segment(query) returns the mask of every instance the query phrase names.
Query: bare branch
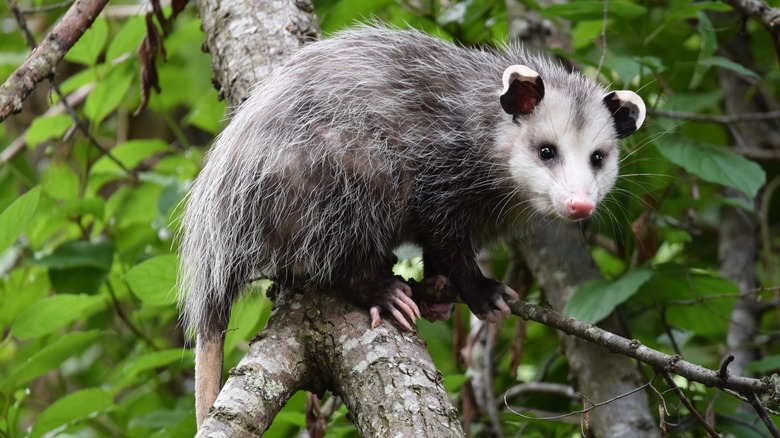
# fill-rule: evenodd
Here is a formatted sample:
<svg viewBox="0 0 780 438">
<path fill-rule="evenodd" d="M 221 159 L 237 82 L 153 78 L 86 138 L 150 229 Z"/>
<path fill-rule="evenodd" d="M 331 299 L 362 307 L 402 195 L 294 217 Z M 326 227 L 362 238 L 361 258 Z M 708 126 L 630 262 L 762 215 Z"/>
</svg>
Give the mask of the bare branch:
<svg viewBox="0 0 780 438">
<path fill-rule="evenodd" d="M 69 99 L 64 94 L 58 85 L 49 78 L 52 88 L 60 99 L 59 105 L 61 105 L 71 118 L 74 124 L 93 145 L 102 152 L 105 156 L 116 164 L 125 172 L 134 179 L 138 179 L 136 173 L 128 168 L 112 154 L 108 149 L 101 145 L 88 129 L 87 123 L 80 118 L 71 104 Z M 18 25 L 23 34 L 24 34 L 28 44 L 33 51 L 36 49 L 36 43 L 33 36 L 28 27 L 26 21 L 12 0 L 8 0 L 9 6 L 15 16 Z M 15 154 L 19 152 L 25 142 L 20 142 L 15 149 L 8 148 L 8 159 L 12 158 Z M 1 156 L 6 157 L 6 149 Z"/>
<path fill-rule="evenodd" d="M 758 415 L 764 423 L 769 431 L 771 432 L 773 437 L 780 438 L 780 431 L 774 421 L 770 418 L 768 413 L 764 406 L 761 403 L 759 398 L 757 394 L 754 393 L 749 395 L 748 399 L 750 403 L 756 411 Z"/>
<path fill-rule="evenodd" d="M 559 415 L 544 417 L 533 417 L 524 415 L 508 406 L 506 395 L 504 401 L 508 408 L 512 413 L 525 419 L 534 420 L 555 420 L 574 415 L 585 414 L 594 409 L 608 404 L 636 393 L 652 385 L 655 375 L 650 381 L 625 393 L 621 394 L 601 402 L 593 402 L 589 400 L 582 393 L 577 393 L 581 398 L 585 399 L 584 407 L 583 409 Z"/>
<path fill-rule="evenodd" d="M 22 103 L 42 80 L 49 78 L 54 74 L 56 66 L 66 53 L 91 25 L 109 0 L 77 0 L 54 27 L 37 48 L 29 55 L 27 59 L 6 81 L 0 88 L 0 122 L 11 114 L 21 111 Z"/>
<path fill-rule="evenodd" d="M 668 372 L 662 372 L 662 374 L 667 383 L 672 389 L 694 418 L 708 433 L 710 437 L 716 438 L 721 437 L 704 418 L 699 413 L 676 384 Z"/>
</svg>

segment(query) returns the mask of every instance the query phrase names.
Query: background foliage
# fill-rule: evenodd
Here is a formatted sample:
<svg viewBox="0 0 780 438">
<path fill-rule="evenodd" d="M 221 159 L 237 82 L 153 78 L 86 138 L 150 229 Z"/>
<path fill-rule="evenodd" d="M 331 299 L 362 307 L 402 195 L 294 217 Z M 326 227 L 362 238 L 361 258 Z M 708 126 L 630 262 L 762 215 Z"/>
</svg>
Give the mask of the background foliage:
<svg viewBox="0 0 780 438">
<path fill-rule="evenodd" d="M 112 160 L 74 127 L 70 115 L 54 109 L 58 100 L 45 83 L 27 103 L 24 112 L 0 124 L 0 150 L 22 140 L 27 146 L 0 168 L 0 436 L 190 436 L 194 433 L 193 358 L 178 325 L 175 304 L 177 212 L 186 189 L 197 173 L 210 143 L 222 126 L 226 108 L 211 85 L 210 57 L 199 49 L 204 38 L 192 4 L 177 18 L 164 41 L 167 59 L 158 63 L 161 92 L 152 95 L 147 109 L 133 117 L 139 102 L 139 60 L 134 54 L 146 29 L 143 15 L 110 6 L 69 53 L 54 80 L 64 93 L 91 90 L 76 110 L 96 140 L 111 151 Z M 718 275 L 716 232 L 721 205 L 736 205 L 752 215 L 759 190 L 779 173 L 776 161 L 756 163 L 732 150 L 732 136 L 723 124 L 649 116 L 646 128 L 626 142 L 619 187 L 592 226 L 610 244 L 593 247 L 593 254 L 606 280 L 585 284 L 569 306 L 569 314 L 594 322 L 618 308 L 628 330 L 645 344 L 715 369 L 722 358 L 730 311 L 740 289 Z M 774 96 L 780 95 L 780 74 L 769 36 L 755 21 L 744 22 L 723 3 L 676 1 L 609 1 L 605 53 L 602 46 L 603 1 L 583 1 L 542 9 L 532 0 L 521 2 L 558 25 L 570 26 L 572 49 L 554 53 L 615 88 L 637 89 L 651 108 L 721 115 L 724 96 L 715 69 L 730 70 Z M 507 38 L 509 22 L 505 1 L 319 0 L 314 2 L 325 37 L 359 19 L 374 16 L 398 26 L 419 28 L 467 45 L 495 44 Z M 567 383 L 567 363 L 558 350 L 555 331 L 537 324 L 528 324 L 516 380 L 511 379 L 509 352 L 515 337 L 514 320 L 501 330 L 496 387 L 500 393 L 516 382 L 541 381 Z M 457 400 L 471 374 L 457 353 L 468 320 L 467 309 L 446 323 L 418 323 L 450 392 Z M 262 328 L 271 308 L 261 292 L 247 296 L 235 307 L 226 346 L 228 368 L 240 359 L 252 334 Z M 721 427 L 749 437 L 755 431 L 740 421 L 754 422 L 753 414 L 733 414 L 739 402 L 695 384 L 686 388 L 702 409 L 711 404 Z M 762 220 L 771 242 L 756 267 L 764 287 L 778 286 L 778 199 L 770 192 Z M 4 15 L 0 48 L 0 77 L 6 79 L 30 52 L 9 13 Z M 576 436 L 580 430 L 577 422 L 526 421 L 509 414 L 504 419 L 505 432 L 531 436 Z M 757 344 L 765 358 L 752 364 L 751 372 L 768 373 L 780 367 L 777 345 L 778 317 L 770 314 L 763 321 Z M 303 424 L 303 393 L 293 398 L 266 436 L 295 436 Z M 564 397 L 531 395 L 511 400 L 512 404 L 550 412 L 565 412 L 581 408 Z M 750 64 L 726 57 L 720 47 L 735 37 L 748 39 Z M 64 8 L 27 16 L 34 35 L 40 39 Z M 653 210 L 645 223 L 656 228 L 657 242 L 635 240 L 629 224 Z M 329 423 L 328 436 L 355 436 L 342 407 Z M 498 247 L 493 254 L 498 275 L 506 266 L 507 250 Z M 682 432 L 692 427 L 684 409 L 672 406 Z M 406 274 L 420 276 L 420 265 L 411 259 L 397 268 Z M 24 6 L 50 5 L 55 1 L 33 0 Z M 537 289 L 527 299 L 541 301 Z"/>
</svg>

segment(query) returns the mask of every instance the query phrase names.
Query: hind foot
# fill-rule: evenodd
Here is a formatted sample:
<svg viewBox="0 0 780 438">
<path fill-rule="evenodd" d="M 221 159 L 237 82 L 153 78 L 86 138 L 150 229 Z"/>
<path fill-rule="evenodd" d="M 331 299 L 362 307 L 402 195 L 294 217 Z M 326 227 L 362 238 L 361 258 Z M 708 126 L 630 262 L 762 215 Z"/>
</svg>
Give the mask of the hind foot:
<svg viewBox="0 0 780 438">
<path fill-rule="evenodd" d="M 383 310 L 390 313 L 400 325 L 408 330 L 413 330 L 411 323 L 414 324 L 415 320 L 421 316 L 420 310 L 417 305 L 411 298 L 412 291 L 410 287 L 405 283 L 397 279 L 392 279 L 387 286 L 386 293 L 374 305 L 370 307 L 369 313 L 371 318 L 371 325 L 372 329 L 376 328 L 381 322 L 380 312 Z"/>
</svg>

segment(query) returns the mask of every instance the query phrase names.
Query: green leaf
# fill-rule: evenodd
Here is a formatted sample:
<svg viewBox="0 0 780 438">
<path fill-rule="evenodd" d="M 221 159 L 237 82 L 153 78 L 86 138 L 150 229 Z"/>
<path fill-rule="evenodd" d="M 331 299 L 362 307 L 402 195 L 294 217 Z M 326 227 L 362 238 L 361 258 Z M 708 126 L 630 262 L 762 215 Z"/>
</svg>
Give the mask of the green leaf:
<svg viewBox="0 0 780 438">
<path fill-rule="evenodd" d="M 766 374 L 776 370 L 780 369 L 780 355 L 772 355 L 750 363 L 746 366 L 746 371 L 753 373 Z"/>
<path fill-rule="evenodd" d="M 61 294 L 44 298 L 38 301 L 24 311 L 20 315 L 11 327 L 10 334 L 20 340 L 40 337 L 55 331 L 67 325 L 80 318 L 86 317 L 104 308 L 106 304 L 105 300 L 102 296 L 74 295 Z"/>
<path fill-rule="evenodd" d="M 52 163 L 43 175 L 41 185 L 44 192 L 49 196 L 55 199 L 60 200 L 72 199 L 78 197 L 79 187 L 79 176 L 69 167 L 65 164 L 61 163 Z"/>
<path fill-rule="evenodd" d="M 34 147 L 48 140 L 61 138 L 64 134 L 74 123 L 68 114 L 61 114 L 51 116 L 35 118 L 25 134 L 26 142 L 30 147 Z"/>
<path fill-rule="evenodd" d="M 107 116 L 115 110 L 125 98 L 133 80 L 133 71 L 128 68 L 123 68 L 121 64 L 114 68 L 101 80 L 97 84 L 87 98 L 84 109 L 85 114 L 93 124 L 97 125 Z"/>
<path fill-rule="evenodd" d="M 743 192 L 751 199 L 755 197 L 758 191 L 764 184 L 766 180 L 766 175 L 763 169 L 757 164 L 723 147 L 693 141 L 668 134 L 657 139 L 656 143 L 661 154 L 674 163 L 681 166 L 687 171 L 696 175 L 706 181 L 734 188 Z"/>
<path fill-rule="evenodd" d="M 230 354 L 239 342 L 244 341 L 253 335 L 261 327 L 258 327 L 261 317 L 267 317 L 271 310 L 271 303 L 266 297 L 264 292 L 268 283 L 264 281 L 261 285 L 252 285 L 253 288 L 260 288 L 260 292 L 253 291 L 242 296 L 235 304 L 232 308 L 229 324 L 230 330 L 226 333 L 224 345 L 225 354 Z"/>
<path fill-rule="evenodd" d="M 444 386 L 448 393 L 459 393 L 462 385 L 468 381 L 472 377 L 465 374 L 455 374 L 449 374 L 443 378 L 443 382 Z"/>
<path fill-rule="evenodd" d="M 602 20 L 604 16 L 604 1 L 587 1 L 578 1 L 569 3 L 555 4 L 546 8 L 541 11 L 542 16 L 549 18 L 560 18 L 575 21 Z M 647 10 L 646 8 L 637 4 L 621 1 L 609 1 L 607 14 L 608 18 L 615 18 L 623 20 L 629 20 L 645 14 Z"/>
<path fill-rule="evenodd" d="M 134 53 L 139 46 L 146 32 L 145 16 L 137 15 L 127 20 L 117 34 L 112 39 L 107 49 L 105 58 L 107 62 L 111 61 L 126 53 Z"/>
<path fill-rule="evenodd" d="M 317 11 L 322 31 L 326 35 L 342 29 L 347 24 L 353 24 L 362 20 L 365 21 L 366 17 L 370 17 L 373 13 L 380 9 L 394 4 L 394 0 L 364 0 L 357 2 L 341 1 L 335 3 L 332 7 Z"/>
<path fill-rule="evenodd" d="M 691 3 L 685 4 L 678 8 L 673 8 L 664 14 L 664 23 L 668 24 L 673 21 L 684 20 L 700 17 L 700 12 L 705 11 L 719 11 L 724 12 L 733 10 L 730 6 L 720 2 L 703 1 L 701 2 Z"/>
<path fill-rule="evenodd" d="M 146 159 L 157 153 L 168 151 L 170 148 L 166 142 L 158 139 L 141 139 L 137 140 L 131 140 L 121 144 L 111 149 L 111 155 L 125 166 L 130 169 L 135 167 Z M 91 174 L 102 173 L 115 173 L 124 174 L 124 171 L 120 168 L 118 164 L 106 156 L 103 156 L 95 162 L 91 170 Z"/>
<path fill-rule="evenodd" d="M 87 241 L 71 241 L 64 243 L 58 247 L 51 255 L 43 257 L 37 260 L 36 264 L 51 268 L 60 269 L 79 267 L 93 267 L 108 271 L 111 267 L 112 263 L 114 250 L 113 245 L 109 240 L 103 239 L 95 242 Z"/>
<path fill-rule="evenodd" d="M 117 387 L 111 389 L 114 391 L 122 389 L 131 384 L 135 383 L 136 379 L 143 373 L 156 368 L 165 367 L 173 363 L 180 362 L 186 360 L 191 361 L 191 356 L 187 351 L 180 348 L 172 349 L 148 353 L 137 357 L 127 363 L 119 370 L 120 376 L 117 377 L 118 383 Z"/>
<path fill-rule="evenodd" d="M 52 344 L 46 346 L 34 354 L 12 371 L 10 380 L 18 387 L 47 372 L 52 369 L 58 368 L 64 361 L 75 354 L 79 354 L 104 334 L 98 330 L 90 330 L 92 331 L 66 333 Z"/>
<path fill-rule="evenodd" d="M 220 101 L 218 99 L 216 90 L 212 88 L 202 93 L 193 106 L 189 114 L 185 117 L 185 121 L 191 125 L 213 134 L 217 134 L 220 130 L 225 117 L 226 105 L 224 100 Z"/>
<path fill-rule="evenodd" d="M 37 260 L 36 264 L 49 267 L 49 277 L 53 287 L 60 293 L 72 294 L 85 293 L 91 294 L 98 290 L 105 280 L 111 268 L 115 249 L 113 243 L 105 238 L 95 241 L 72 241 L 62 244 L 50 255 Z M 90 207 L 89 202 L 78 206 L 74 205 L 68 207 Z"/>
<path fill-rule="evenodd" d="M 176 284 L 177 260 L 176 256 L 172 254 L 168 254 L 155 257 L 145 261 L 135 266 L 123 276 L 133 293 L 146 304 L 154 306 L 166 306 L 173 305 L 176 300 L 175 288 Z"/>
<path fill-rule="evenodd" d="M 113 398 L 106 392 L 95 387 L 74 392 L 59 399 L 44 410 L 36 419 L 30 437 L 52 436 L 56 436 L 60 430 L 76 422 L 94 417 L 98 413 L 108 410 L 113 406 Z"/>
<path fill-rule="evenodd" d="M 107 22 L 104 18 L 99 18 L 94 21 L 92 25 L 65 55 L 64 60 L 89 66 L 94 66 L 108 38 L 109 31 Z"/>
<path fill-rule="evenodd" d="M 647 282 L 653 275 L 653 270 L 648 267 L 642 267 L 630 271 L 616 281 L 596 280 L 583 283 L 571 298 L 564 308 L 564 313 L 583 322 L 596 323 L 608 316 L 614 309 L 635 294 L 643 284 Z"/>
<path fill-rule="evenodd" d="M 25 229 L 36 210 L 41 191 L 38 185 L 17 199 L 0 214 L 0 253 L 4 252 L 7 248 L 11 246 Z"/>
<path fill-rule="evenodd" d="M 728 316 L 731 311 L 739 289 L 734 283 L 706 272 L 697 271 L 686 265 L 667 264 L 656 266 L 657 275 L 652 278 L 647 287 L 654 291 L 652 305 L 657 307 L 659 302 L 665 302 L 667 323 L 671 326 L 690 331 L 699 336 L 710 336 L 712 340 L 722 340 L 728 329 Z M 720 295 L 719 299 L 706 299 L 713 295 Z"/>
<path fill-rule="evenodd" d="M 716 56 L 698 60 L 698 64 L 708 66 L 715 66 L 734 71 L 735 72 L 744 76 L 760 79 L 759 75 L 747 68 L 727 58 Z"/>
<path fill-rule="evenodd" d="M 701 41 L 701 49 L 698 61 L 694 70 L 691 82 L 690 88 L 698 88 L 706 72 L 710 70 L 710 65 L 701 62 L 703 60 L 711 58 L 717 48 L 717 37 L 713 26 L 706 14 L 700 11 L 699 16 L 698 30 Z"/>
</svg>

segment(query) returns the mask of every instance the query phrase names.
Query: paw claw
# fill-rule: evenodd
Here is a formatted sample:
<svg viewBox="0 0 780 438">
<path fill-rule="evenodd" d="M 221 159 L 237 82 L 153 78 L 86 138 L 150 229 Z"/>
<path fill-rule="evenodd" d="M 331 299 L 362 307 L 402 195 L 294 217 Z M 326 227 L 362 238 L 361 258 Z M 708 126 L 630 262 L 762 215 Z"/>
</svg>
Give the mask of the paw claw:
<svg viewBox="0 0 780 438">
<path fill-rule="evenodd" d="M 507 317 L 511 315 L 511 310 L 503 299 L 499 298 L 494 304 L 497 308 L 496 312 L 501 314 L 505 317 Z"/>
<path fill-rule="evenodd" d="M 369 311 L 369 312 L 371 319 L 371 326 L 372 330 L 376 328 L 381 322 L 380 314 L 380 310 L 378 306 L 372 306 Z"/>
<path fill-rule="evenodd" d="M 517 292 L 505 285 L 502 291 L 502 295 L 509 299 L 515 300 L 519 300 L 520 298 Z"/>
<path fill-rule="evenodd" d="M 411 326 L 402 313 L 398 310 L 394 308 L 393 308 L 391 312 L 394 317 L 398 323 L 408 330 L 411 331 L 413 330 Z"/>
<path fill-rule="evenodd" d="M 414 324 L 417 318 L 421 317 L 421 313 L 419 308 L 415 302 L 411 299 L 412 289 L 406 284 L 399 280 L 391 280 L 384 296 L 378 297 L 376 304 L 369 309 L 372 329 L 377 327 L 381 322 L 381 312 L 384 311 L 392 315 L 395 320 L 404 328 L 411 331 L 413 330 L 412 324 Z"/>
</svg>

